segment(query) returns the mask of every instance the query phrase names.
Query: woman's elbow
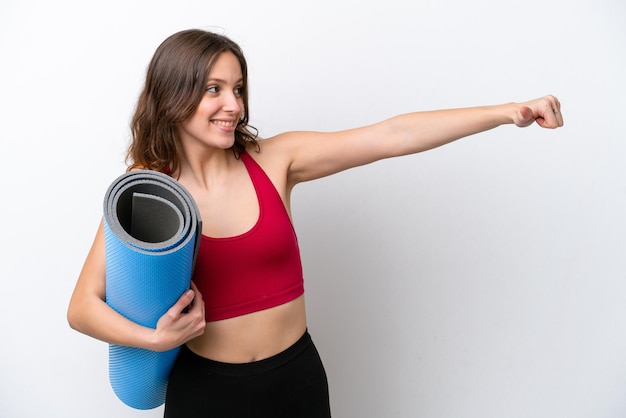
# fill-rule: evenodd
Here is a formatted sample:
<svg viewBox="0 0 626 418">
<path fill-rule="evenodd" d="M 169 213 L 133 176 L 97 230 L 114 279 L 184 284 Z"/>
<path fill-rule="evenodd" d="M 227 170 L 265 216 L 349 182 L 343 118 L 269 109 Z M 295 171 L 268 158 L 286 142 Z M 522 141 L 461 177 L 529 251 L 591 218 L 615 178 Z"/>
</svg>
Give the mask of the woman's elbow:
<svg viewBox="0 0 626 418">
<path fill-rule="evenodd" d="M 70 301 L 67 311 L 66 317 L 69 325 L 72 329 L 85 334 L 86 324 L 86 318 L 88 317 L 88 313 L 86 310 L 88 302 L 84 300 L 80 300 L 74 295 Z"/>
<path fill-rule="evenodd" d="M 80 331 L 80 314 L 77 312 L 78 310 L 74 301 L 70 301 L 70 303 L 67 310 L 67 314 L 66 316 L 68 323 L 70 327 L 71 328 L 77 331 Z"/>
</svg>

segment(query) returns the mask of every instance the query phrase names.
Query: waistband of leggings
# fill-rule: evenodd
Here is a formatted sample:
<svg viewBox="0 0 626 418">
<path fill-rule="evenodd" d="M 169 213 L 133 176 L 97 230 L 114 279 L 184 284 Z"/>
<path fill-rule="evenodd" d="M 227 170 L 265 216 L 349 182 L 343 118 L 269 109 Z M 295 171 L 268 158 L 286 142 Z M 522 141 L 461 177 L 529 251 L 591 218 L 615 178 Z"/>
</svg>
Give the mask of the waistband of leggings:
<svg viewBox="0 0 626 418">
<path fill-rule="evenodd" d="M 206 358 L 194 353 L 185 345 L 182 346 L 179 356 L 184 356 L 195 362 L 197 366 L 204 369 L 205 371 L 228 376 L 236 376 L 241 377 L 265 373 L 277 368 L 289 362 L 298 356 L 308 347 L 313 343 L 310 335 L 307 330 L 293 345 L 281 352 L 268 358 L 247 363 L 226 363 L 213 360 Z"/>
</svg>

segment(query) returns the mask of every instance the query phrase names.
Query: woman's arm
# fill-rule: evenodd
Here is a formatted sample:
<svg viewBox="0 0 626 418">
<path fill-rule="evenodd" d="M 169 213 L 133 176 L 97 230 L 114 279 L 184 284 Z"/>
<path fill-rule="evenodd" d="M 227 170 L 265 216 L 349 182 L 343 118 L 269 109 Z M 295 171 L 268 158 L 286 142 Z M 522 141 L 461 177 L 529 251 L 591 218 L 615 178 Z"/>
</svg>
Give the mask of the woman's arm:
<svg viewBox="0 0 626 418">
<path fill-rule="evenodd" d="M 398 116 L 369 126 L 343 131 L 330 133 L 308 132 L 292 132 L 280 135 L 268 141 L 276 141 L 274 148 L 281 148 L 289 162 L 288 177 L 289 187 L 301 182 L 323 177 L 343 170 L 386 158 L 416 153 L 438 147 L 467 136 L 492 129 L 503 124 L 514 124 L 520 127 L 530 126 L 535 121 L 543 128 L 556 128 L 563 125 L 559 101 L 553 96 L 547 96 L 542 98 L 522 103 L 512 103 L 500 105 L 410 113 Z"/>
<path fill-rule="evenodd" d="M 180 345 L 194 337 L 202 334 L 204 330 L 204 305 L 200 294 L 192 283 L 192 289 L 184 293 L 172 308 L 158 320 L 156 329 L 141 326 L 125 318 L 105 303 L 106 275 L 103 222 L 101 222 L 92 246 L 80 274 L 69 304 L 67 316 L 69 324 L 73 329 L 106 342 L 120 345 L 144 348 L 156 351 L 165 351 Z M 188 305 L 192 305 L 187 313 L 181 313 Z"/>
</svg>

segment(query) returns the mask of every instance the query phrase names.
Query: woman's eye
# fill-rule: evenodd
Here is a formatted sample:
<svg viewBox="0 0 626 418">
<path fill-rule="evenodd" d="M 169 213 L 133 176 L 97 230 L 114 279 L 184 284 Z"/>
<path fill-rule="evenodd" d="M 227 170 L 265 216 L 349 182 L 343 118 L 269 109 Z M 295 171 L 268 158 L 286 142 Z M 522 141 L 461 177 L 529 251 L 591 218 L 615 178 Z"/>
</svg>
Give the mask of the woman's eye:
<svg viewBox="0 0 626 418">
<path fill-rule="evenodd" d="M 243 92 L 243 87 L 238 87 L 234 89 L 234 91 L 235 95 L 240 96 L 242 96 Z"/>
<path fill-rule="evenodd" d="M 219 89 L 218 86 L 209 86 L 204 90 L 208 93 L 218 93 Z"/>
</svg>

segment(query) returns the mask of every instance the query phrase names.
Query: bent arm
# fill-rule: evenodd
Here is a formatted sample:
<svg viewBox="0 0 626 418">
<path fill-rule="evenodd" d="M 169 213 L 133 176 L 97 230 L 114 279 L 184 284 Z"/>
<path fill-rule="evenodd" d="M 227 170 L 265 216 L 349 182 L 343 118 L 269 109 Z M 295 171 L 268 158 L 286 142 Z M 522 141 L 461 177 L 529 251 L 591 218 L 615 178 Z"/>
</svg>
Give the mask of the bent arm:
<svg viewBox="0 0 626 418">
<path fill-rule="evenodd" d="M 71 327 L 80 332 L 100 340 L 114 344 L 143 348 L 155 351 L 164 351 L 175 347 L 200 334 L 204 331 L 204 306 L 200 295 L 195 286 L 184 294 L 176 303 L 159 321 L 155 329 L 142 326 L 129 320 L 111 308 L 105 301 L 106 278 L 105 253 L 103 223 L 101 222 L 90 250 L 78 279 L 68 307 L 67 318 Z M 183 309 L 191 304 L 192 306 L 188 313 L 182 313 Z"/>
<path fill-rule="evenodd" d="M 558 100 L 553 96 L 546 97 L 523 103 L 513 103 L 498 105 L 411 113 L 397 116 L 369 126 L 334 133 L 294 132 L 283 135 L 290 140 L 285 141 L 291 163 L 288 171 L 289 183 L 292 186 L 298 183 L 329 175 L 350 168 L 370 163 L 381 159 L 417 153 L 438 147 L 468 136 L 489 130 L 504 124 L 514 124 L 520 127 L 524 127 L 536 122 L 543 128 L 554 128 L 564 125 Z"/>
</svg>

